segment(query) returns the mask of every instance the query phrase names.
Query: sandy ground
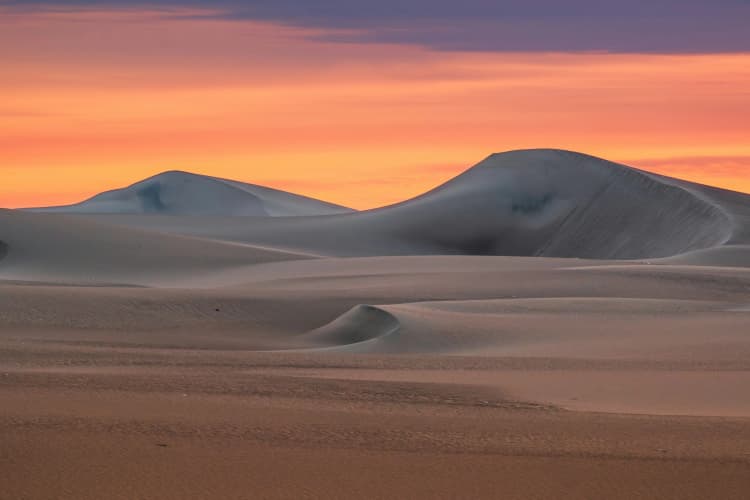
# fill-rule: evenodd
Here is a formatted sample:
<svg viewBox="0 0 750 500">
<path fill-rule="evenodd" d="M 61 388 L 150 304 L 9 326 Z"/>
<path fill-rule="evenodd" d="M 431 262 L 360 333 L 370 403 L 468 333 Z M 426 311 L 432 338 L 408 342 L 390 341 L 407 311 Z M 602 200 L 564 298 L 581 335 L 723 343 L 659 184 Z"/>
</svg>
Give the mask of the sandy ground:
<svg viewBox="0 0 750 500">
<path fill-rule="evenodd" d="M 499 390 L 507 373 L 523 378 L 525 368 L 493 370 L 488 364 L 504 365 L 502 360 L 431 357 L 394 359 L 377 356 L 236 355 L 211 352 L 161 353 L 162 360 L 132 353 L 128 366 L 91 367 L 90 357 L 47 349 L 47 368 L 29 367 L 3 371 L 0 395 L 3 405 L 0 427 L 3 498 L 375 498 L 410 497 L 451 498 L 745 498 L 750 484 L 750 428 L 747 418 L 631 415 L 567 410 L 557 405 L 520 400 Z M 590 381 L 607 370 L 589 369 Z M 451 372 L 462 374 L 457 380 L 446 381 Z M 73 367 L 77 361 L 89 366 Z"/>
<path fill-rule="evenodd" d="M 595 261 L 490 257 L 393 257 L 360 259 L 319 259 L 263 264 L 236 271 L 230 286 L 204 289 L 69 285 L 5 281 L 0 287 L 0 479 L 3 499 L 200 498 L 696 498 L 747 499 L 750 483 L 750 269 L 608 263 Z"/>
</svg>

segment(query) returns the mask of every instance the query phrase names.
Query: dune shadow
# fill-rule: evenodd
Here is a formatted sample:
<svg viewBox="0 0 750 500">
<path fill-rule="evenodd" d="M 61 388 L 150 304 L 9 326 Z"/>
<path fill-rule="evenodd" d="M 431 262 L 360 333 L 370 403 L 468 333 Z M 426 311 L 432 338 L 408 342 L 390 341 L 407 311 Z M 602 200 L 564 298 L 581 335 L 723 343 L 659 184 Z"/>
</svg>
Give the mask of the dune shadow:
<svg viewBox="0 0 750 500">
<path fill-rule="evenodd" d="M 9 251 L 9 246 L 4 242 L 0 240 L 0 260 L 3 260 L 7 255 Z"/>
</svg>

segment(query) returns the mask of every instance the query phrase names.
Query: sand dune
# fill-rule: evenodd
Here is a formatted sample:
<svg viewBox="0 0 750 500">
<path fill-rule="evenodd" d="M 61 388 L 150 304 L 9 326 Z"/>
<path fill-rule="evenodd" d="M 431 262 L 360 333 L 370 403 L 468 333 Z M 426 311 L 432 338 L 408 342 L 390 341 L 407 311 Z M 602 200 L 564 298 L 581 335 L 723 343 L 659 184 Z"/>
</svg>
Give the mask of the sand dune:
<svg viewBox="0 0 750 500">
<path fill-rule="evenodd" d="M 382 343 L 388 337 L 392 335 L 398 335 L 401 325 L 397 318 L 383 309 L 367 305 L 357 305 L 346 313 L 327 324 L 304 335 L 303 340 L 309 342 L 313 345 L 319 345 L 325 348 L 355 352 L 368 352 L 370 344 Z"/>
<path fill-rule="evenodd" d="M 265 187 L 235 181 L 178 171 L 168 171 L 138 182 L 128 187 L 105 192 L 80 203 L 67 206 L 33 208 L 27 210 L 45 212 L 72 213 L 159 214 L 249 216 L 296 216 L 344 213 L 353 211 L 345 207 Z"/>
<path fill-rule="evenodd" d="M 527 150 L 493 155 L 454 179 L 426 194 L 393 206 L 358 213 L 301 219 L 234 218 L 230 219 L 163 217 L 146 219 L 126 216 L 99 216 L 98 220 L 111 224 L 139 227 L 155 231 L 197 235 L 217 239 L 246 242 L 334 256 L 453 254 L 472 255 L 502 255 L 626 259 L 659 258 L 724 245 L 750 242 L 750 196 L 715 189 L 653 175 L 583 154 L 554 150 Z"/>
<path fill-rule="evenodd" d="M 687 191 L 662 182 L 633 169 L 581 154 L 554 150 L 532 150 L 493 155 L 458 177 L 420 197 L 390 209 L 391 217 L 418 222 L 399 232 L 411 239 L 419 222 L 429 216 L 433 223 L 417 236 L 453 253 L 471 254 L 524 255 L 593 258 L 637 258 L 665 256 L 724 243 L 734 235 L 733 221 L 720 204 L 699 198 Z"/>
<path fill-rule="evenodd" d="M 263 217 L 205 215 L 212 212 L 237 214 L 248 196 L 267 193 L 265 214 L 286 214 L 277 202 L 303 202 L 291 195 L 248 185 L 183 173 L 167 173 L 119 191 L 104 194 L 80 206 L 82 213 L 59 220 L 48 214 L 4 213 L 4 218 L 11 224 L 0 236 L 9 255 L 0 269 L 0 278 L 23 280 L 63 279 L 74 282 L 114 280 L 118 283 L 160 285 L 159 274 L 170 284 L 178 282 L 176 272 L 165 272 L 166 268 L 200 270 L 227 274 L 227 254 L 237 255 L 235 265 L 320 256 L 459 255 L 495 255 L 605 259 L 642 259 L 665 264 L 694 264 L 714 266 L 745 266 L 750 258 L 750 197 L 653 175 L 582 154 L 555 150 L 525 150 L 493 155 L 461 175 L 426 194 L 399 204 L 366 212 L 300 217 Z M 114 209 L 115 205 L 155 214 L 92 214 L 97 206 Z M 40 226 L 32 238 L 14 239 L 31 231 L 22 226 Z M 169 263 L 165 268 L 156 263 L 163 259 Z M 159 267 L 160 274 L 144 271 Z M 132 279 L 145 273 L 153 277 Z M 225 283 L 216 277 L 211 283 Z M 62 223 L 68 228 L 60 234 Z M 193 260 L 202 262 L 191 268 Z"/>
</svg>

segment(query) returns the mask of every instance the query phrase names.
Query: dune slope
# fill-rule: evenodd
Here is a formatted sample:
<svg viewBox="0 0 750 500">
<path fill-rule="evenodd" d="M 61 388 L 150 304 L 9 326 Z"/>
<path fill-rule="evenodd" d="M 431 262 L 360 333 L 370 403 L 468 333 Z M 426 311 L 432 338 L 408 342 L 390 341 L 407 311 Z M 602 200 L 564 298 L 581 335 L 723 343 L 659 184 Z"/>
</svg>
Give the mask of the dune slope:
<svg viewBox="0 0 750 500">
<path fill-rule="evenodd" d="M 732 219 L 720 205 L 700 198 L 682 188 L 665 183 L 636 170 L 582 154 L 552 150 L 530 150 L 493 155 L 463 174 L 427 194 L 390 210 L 389 216 L 409 223 L 398 231 L 401 238 L 426 240 L 450 253 L 600 258 L 640 258 L 666 256 L 721 244 L 733 235 Z M 431 224 L 424 220 L 428 213 Z M 420 231 L 413 222 L 420 222 Z"/>
<path fill-rule="evenodd" d="M 86 283 L 112 283 L 154 286 L 172 286 L 176 284 L 201 287 L 222 284 L 213 280 L 223 271 L 228 273 L 237 268 L 258 263 L 311 258 L 309 256 L 233 243 L 213 241 L 183 236 L 151 233 L 131 228 L 116 228 L 81 219 L 54 214 L 35 214 L 0 209 L 0 258 L 0 279 L 47 282 Z"/>
</svg>

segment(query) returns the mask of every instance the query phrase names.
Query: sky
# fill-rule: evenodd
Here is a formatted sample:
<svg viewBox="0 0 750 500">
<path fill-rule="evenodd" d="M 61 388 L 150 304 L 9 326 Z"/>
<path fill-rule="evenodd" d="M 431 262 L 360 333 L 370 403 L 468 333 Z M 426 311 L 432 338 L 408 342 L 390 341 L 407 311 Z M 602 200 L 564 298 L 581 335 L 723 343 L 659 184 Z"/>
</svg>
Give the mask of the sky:
<svg viewBox="0 0 750 500">
<path fill-rule="evenodd" d="M 580 151 L 655 172 L 750 193 L 750 0 L 656 0 L 637 2 L 578 0 L 382 0 L 378 2 L 354 0 L 72 1 L 0 1 L 0 206 L 17 207 L 72 203 L 111 188 L 122 187 L 165 170 L 183 170 L 261 184 L 363 209 L 405 200 L 440 184 L 492 153 L 521 148 L 550 147 Z"/>
</svg>

